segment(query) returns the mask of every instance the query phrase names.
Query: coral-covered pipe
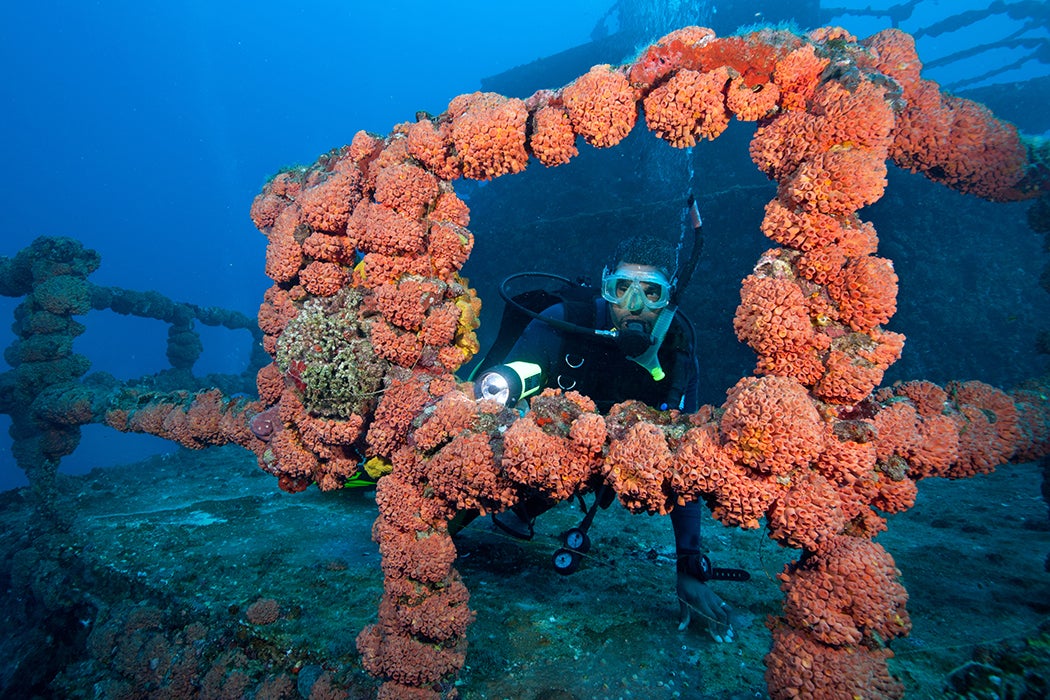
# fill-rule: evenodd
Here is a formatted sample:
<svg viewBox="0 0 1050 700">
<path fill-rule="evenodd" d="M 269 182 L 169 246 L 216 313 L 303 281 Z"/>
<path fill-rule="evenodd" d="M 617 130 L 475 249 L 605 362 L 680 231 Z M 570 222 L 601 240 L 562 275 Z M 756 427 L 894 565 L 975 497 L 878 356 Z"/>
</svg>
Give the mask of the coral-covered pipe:
<svg viewBox="0 0 1050 700">
<path fill-rule="evenodd" d="M 258 313 L 272 363 L 259 372 L 261 464 L 287 487 L 339 488 L 360 448 L 385 477 L 379 482 L 376 536 L 382 552 L 386 588 L 378 620 L 357 638 L 366 669 L 386 681 L 380 697 L 440 697 L 450 694 L 465 651 L 465 629 L 472 618 L 445 523 L 460 508 L 497 511 L 513 504 L 522 485 L 562 500 L 598 478 L 608 482 L 631 511 L 667 512 L 675 503 L 703 497 L 724 523 L 755 528 L 765 518 L 771 538 L 805 552 L 784 574 L 785 613 L 775 620 L 767 677 L 772 697 L 897 697 L 903 691 L 887 670 L 888 640 L 909 632 L 904 594 L 890 556 L 869 538 L 886 525 L 882 515 L 911 507 L 918 478 L 965 476 L 1047 453 L 1050 430 L 1045 393 L 1007 393 L 983 385 L 914 383 L 876 392 L 885 371 L 901 354 L 905 338 L 884 328 L 896 310 L 897 280 L 891 261 L 877 255 L 877 232 L 856 213 L 882 196 L 888 159 L 963 192 L 1000 201 L 1036 196 L 1040 185 L 1018 132 L 975 103 L 945 95 L 921 76 L 911 37 L 892 29 L 860 42 L 840 28 L 822 28 L 804 36 L 772 29 L 724 38 L 694 26 L 663 37 L 628 66 L 596 66 L 569 85 L 521 100 L 484 92 L 458 96 L 441 115 L 398 125 L 384 138 L 361 132 L 310 167 L 282 172 L 255 198 L 251 217 L 268 239 L 266 271 L 274 281 Z M 691 417 L 627 402 L 603 417 L 586 396 L 545 391 L 525 417 L 474 399 L 452 373 L 477 350 L 478 298 L 459 273 L 473 246 L 467 207 L 451 186 L 458 177 L 486 180 L 524 169 L 531 156 L 550 167 L 576 156 L 578 137 L 595 148 L 613 147 L 634 128 L 640 106 L 648 129 L 679 148 L 717 137 L 732 118 L 760 123 L 750 148 L 754 163 L 779 184 L 761 227 L 774 244 L 744 281 L 734 322 L 738 336 L 758 354 L 755 376 L 740 379 L 720 411 L 707 407 Z M 851 601 L 826 600 L 817 593 L 830 586 Z"/>
</svg>

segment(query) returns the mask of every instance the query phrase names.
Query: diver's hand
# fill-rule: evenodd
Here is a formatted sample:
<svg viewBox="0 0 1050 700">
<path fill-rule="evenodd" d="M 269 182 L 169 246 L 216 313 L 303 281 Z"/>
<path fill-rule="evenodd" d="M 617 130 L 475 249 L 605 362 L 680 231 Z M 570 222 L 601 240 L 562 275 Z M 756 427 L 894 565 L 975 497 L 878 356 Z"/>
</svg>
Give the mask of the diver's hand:
<svg viewBox="0 0 1050 700">
<path fill-rule="evenodd" d="M 689 574 L 678 572 L 676 590 L 680 605 L 680 622 L 678 630 L 682 631 L 687 628 L 693 615 L 705 620 L 708 630 L 716 642 L 730 642 L 734 639 L 730 616 L 731 611 L 728 605 L 704 583 Z"/>
</svg>

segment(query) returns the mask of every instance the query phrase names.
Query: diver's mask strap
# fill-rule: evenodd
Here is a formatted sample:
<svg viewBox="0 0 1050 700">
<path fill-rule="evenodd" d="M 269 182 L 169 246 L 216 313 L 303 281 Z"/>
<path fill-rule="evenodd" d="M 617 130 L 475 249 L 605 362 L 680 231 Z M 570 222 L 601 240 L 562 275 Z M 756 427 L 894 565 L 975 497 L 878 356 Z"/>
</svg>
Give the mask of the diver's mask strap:
<svg viewBox="0 0 1050 700">
<path fill-rule="evenodd" d="M 675 306 L 669 304 L 660 311 L 650 336 L 650 345 L 644 352 L 636 356 L 629 356 L 628 358 L 641 366 L 649 372 L 655 382 L 665 379 L 666 374 L 660 364 L 658 352 L 666 336 L 677 310 Z"/>
</svg>

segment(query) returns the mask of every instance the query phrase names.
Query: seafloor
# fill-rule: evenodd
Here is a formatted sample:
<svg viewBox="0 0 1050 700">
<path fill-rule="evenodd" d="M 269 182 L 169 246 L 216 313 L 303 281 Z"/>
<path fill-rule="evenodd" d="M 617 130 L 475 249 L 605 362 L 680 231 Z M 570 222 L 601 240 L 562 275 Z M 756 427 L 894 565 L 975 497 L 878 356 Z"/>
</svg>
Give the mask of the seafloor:
<svg viewBox="0 0 1050 700">
<path fill-rule="evenodd" d="M 374 619 L 381 587 L 378 551 L 369 534 L 376 509 L 368 492 L 285 494 L 237 447 L 174 455 L 61 480 L 61 514 L 71 523 L 66 533 L 49 533 L 38 527 L 24 489 L 0 496 L 0 518 L 5 535 L 1 545 L 3 602 L 2 697 L 337 697 L 374 695 L 376 685 L 359 667 L 354 641 L 359 630 Z M 759 532 L 728 529 L 712 521 L 703 534 L 715 565 L 747 568 L 752 582 L 712 584 L 734 608 L 735 643 L 717 645 L 698 624 L 678 632 L 670 526 L 666 518 L 632 515 L 617 505 L 600 512 L 592 528 L 593 549 L 578 573 L 561 577 L 549 563 L 559 533 L 580 518 L 575 506 L 564 504 L 539 520 L 537 538 L 525 544 L 497 533 L 487 521 L 476 521 L 459 539 L 461 570 L 477 614 L 459 687 L 462 698 L 564 699 L 607 698 L 765 698 L 762 660 L 771 639 L 764 621 L 780 609 L 776 575 L 796 552 L 780 549 Z M 879 541 L 894 555 L 910 595 L 911 636 L 895 642 L 892 670 L 905 683 L 909 697 L 945 697 L 948 675 L 963 665 L 993 688 L 1043 688 L 1050 675 L 1050 575 L 1044 569 L 1050 534 L 1037 465 L 1005 466 L 992 475 L 956 482 L 924 480 L 916 508 L 892 518 Z"/>
</svg>

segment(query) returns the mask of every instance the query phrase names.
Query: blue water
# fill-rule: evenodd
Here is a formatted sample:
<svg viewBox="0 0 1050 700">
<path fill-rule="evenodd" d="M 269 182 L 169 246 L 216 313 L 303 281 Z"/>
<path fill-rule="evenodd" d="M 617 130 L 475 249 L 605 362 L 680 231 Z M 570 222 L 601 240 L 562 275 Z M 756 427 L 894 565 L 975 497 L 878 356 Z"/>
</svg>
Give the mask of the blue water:
<svg viewBox="0 0 1050 700">
<path fill-rule="evenodd" d="M 249 204 L 269 175 L 284 166 L 312 162 L 321 153 L 348 142 L 359 128 L 386 134 L 395 123 L 413 119 L 417 109 L 440 113 L 454 95 L 479 89 L 481 79 L 585 43 L 612 4 L 611 0 L 534 0 L 525 7 L 488 1 L 370 3 L 330 1 L 295 4 L 256 1 L 151 3 L 112 0 L 64 3 L 45 1 L 6 6 L 0 36 L 4 161 L 0 215 L 0 255 L 12 255 L 40 235 L 73 236 L 101 253 L 103 264 L 91 281 L 139 290 L 155 289 L 179 301 L 226 307 L 254 316 L 268 281 L 263 272 L 264 240 L 248 219 Z M 85 319 L 89 329 L 76 346 L 99 369 L 130 379 L 164 368 L 164 329 L 155 323 L 94 312 Z M 79 451 L 63 461 L 63 470 L 80 471 L 102 464 L 123 463 L 172 446 L 151 437 L 117 435 L 102 427 L 87 427 Z M 248 334 L 203 329 L 206 352 L 196 371 L 241 371 L 247 358 Z M 932 58 L 1016 28 L 1015 22 L 994 18 L 976 28 L 919 42 L 920 56 Z M 918 27 L 965 8 L 964 3 L 923 0 L 903 29 Z M 0 415 L 0 489 L 25 482 L 10 455 L 7 418 Z M 983 73 L 991 62 L 1011 63 L 1013 52 L 984 57 L 978 65 L 958 65 L 929 76 L 946 82 Z M 889 19 L 844 15 L 834 20 L 862 37 L 891 24 Z M 0 347 L 14 340 L 8 324 L 18 300 L 0 298 Z M 1001 80 L 1046 73 L 1047 66 L 1030 62 Z M 865 1 L 828 3 L 860 8 L 881 3 Z"/>
</svg>

